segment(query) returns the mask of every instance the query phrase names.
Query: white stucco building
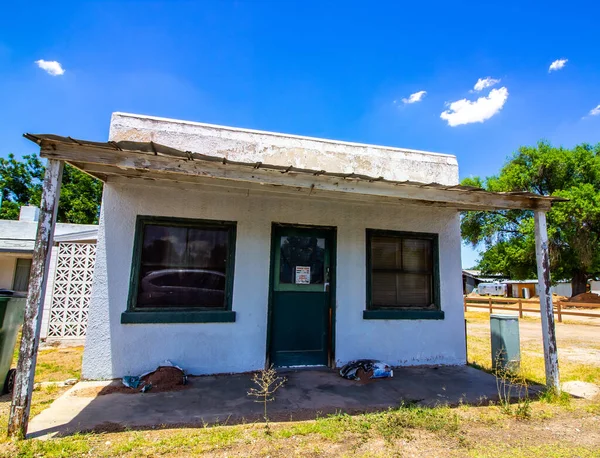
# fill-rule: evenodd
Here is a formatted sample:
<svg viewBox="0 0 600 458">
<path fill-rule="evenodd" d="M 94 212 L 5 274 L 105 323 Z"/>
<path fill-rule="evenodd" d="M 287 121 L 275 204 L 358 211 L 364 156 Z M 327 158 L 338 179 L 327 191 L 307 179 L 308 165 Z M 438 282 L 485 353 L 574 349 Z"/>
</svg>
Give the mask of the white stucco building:
<svg viewBox="0 0 600 458">
<path fill-rule="evenodd" d="M 83 378 L 113 378 L 146 372 L 168 358 L 193 375 L 253 371 L 267 366 L 338 366 L 356 358 L 377 358 L 394 365 L 465 364 L 465 346 L 460 249 L 459 211 L 469 209 L 550 208 L 551 198 L 528 195 L 496 194 L 459 186 L 457 158 L 450 155 L 286 135 L 136 115 L 116 113 L 112 116 L 109 143 L 98 143 L 46 135 L 28 137 L 41 145 L 41 156 L 68 162 L 105 181 L 83 371 Z"/>
</svg>

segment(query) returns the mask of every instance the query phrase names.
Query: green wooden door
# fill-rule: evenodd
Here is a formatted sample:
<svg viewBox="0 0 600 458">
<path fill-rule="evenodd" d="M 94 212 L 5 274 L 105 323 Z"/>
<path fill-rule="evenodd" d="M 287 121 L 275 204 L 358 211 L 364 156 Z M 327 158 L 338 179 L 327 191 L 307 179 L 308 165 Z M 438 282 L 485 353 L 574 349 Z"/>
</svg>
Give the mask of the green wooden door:
<svg viewBox="0 0 600 458">
<path fill-rule="evenodd" d="M 331 253 L 333 241 L 333 230 L 275 226 L 273 232 L 272 257 L 270 335 L 270 362 L 277 367 L 327 365 L 330 346 L 330 303 Z"/>
</svg>

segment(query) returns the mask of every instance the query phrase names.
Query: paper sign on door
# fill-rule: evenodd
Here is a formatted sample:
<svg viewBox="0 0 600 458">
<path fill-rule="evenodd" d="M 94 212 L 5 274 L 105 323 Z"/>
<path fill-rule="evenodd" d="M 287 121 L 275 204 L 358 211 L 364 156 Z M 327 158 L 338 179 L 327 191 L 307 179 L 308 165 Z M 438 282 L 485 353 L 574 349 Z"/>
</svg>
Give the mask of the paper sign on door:
<svg viewBox="0 0 600 458">
<path fill-rule="evenodd" d="M 311 270 L 310 266 L 296 266 L 295 271 L 295 283 L 298 284 L 310 284 L 311 276 L 310 270 Z"/>
</svg>

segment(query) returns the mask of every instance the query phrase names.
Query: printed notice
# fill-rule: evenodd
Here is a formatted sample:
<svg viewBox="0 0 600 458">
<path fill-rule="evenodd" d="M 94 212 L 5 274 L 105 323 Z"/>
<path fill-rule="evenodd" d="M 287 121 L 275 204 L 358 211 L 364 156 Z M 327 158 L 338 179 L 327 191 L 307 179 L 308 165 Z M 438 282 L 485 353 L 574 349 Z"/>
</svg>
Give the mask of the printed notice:
<svg viewBox="0 0 600 458">
<path fill-rule="evenodd" d="M 296 266 L 295 271 L 295 283 L 298 284 L 310 284 L 311 277 L 310 266 Z"/>
</svg>

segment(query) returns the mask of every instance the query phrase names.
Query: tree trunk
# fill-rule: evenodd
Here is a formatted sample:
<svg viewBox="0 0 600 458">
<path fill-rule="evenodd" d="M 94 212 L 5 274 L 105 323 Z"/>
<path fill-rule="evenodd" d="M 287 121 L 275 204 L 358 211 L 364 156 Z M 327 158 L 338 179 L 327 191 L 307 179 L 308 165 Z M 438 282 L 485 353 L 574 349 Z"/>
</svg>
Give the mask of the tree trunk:
<svg viewBox="0 0 600 458">
<path fill-rule="evenodd" d="M 572 280 L 572 295 L 575 296 L 579 294 L 587 292 L 587 276 L 586 272 L 581 270 L 573 271 Z"/>
</svg>

